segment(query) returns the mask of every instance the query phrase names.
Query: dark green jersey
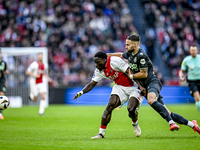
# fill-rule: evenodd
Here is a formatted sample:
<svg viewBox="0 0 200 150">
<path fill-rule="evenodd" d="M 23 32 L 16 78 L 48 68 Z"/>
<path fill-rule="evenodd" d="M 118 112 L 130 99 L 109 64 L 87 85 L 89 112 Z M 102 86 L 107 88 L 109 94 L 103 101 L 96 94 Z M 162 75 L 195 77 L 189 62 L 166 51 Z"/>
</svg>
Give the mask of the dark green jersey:
<svg viewBox="0 0 200 150">
<path fill-rule="evenodd" d="M 153 79 L 151 78 L 156 78 L 156 76 L 154 74 L 153 65 L 151 61 L 144 50 L 140 49 L 139 50 L 136 54 L 133 55 L 132 52 L 128 52 L 128 51 L 125 52 L 121 55 L 126 59 L 128 59 L 129 63 L 131 68 L 134 73 L 134 74 L 140 72 L 140 68 L 141 69 L 147 68 L 148 70 L 148 74 L 147 78 L 143 79 L 137 79 L 140 83 L 142 86 L 147 87 L 151 81 Z"/>
<path fill-rule="evenodd" d="M 0 63 L 0 83 L 4 83 L 5 81 L 5 76 L 4 72 L 7 68 L 7 65 L 5 61 L 1 60 Z"/>
</svg>

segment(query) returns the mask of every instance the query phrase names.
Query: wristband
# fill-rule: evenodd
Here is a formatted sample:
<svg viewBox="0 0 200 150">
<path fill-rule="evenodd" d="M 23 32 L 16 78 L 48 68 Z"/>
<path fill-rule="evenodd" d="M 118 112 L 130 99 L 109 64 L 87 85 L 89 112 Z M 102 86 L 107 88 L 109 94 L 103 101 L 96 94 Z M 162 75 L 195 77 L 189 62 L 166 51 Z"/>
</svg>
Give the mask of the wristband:
<svg viewBox="0 0 200 150">
<path fill-rule="evenodd" d="M 132 78 L 133 80 L 133 74 L 132 74 L 129 76 L 131 80 Z"/>
</svg>

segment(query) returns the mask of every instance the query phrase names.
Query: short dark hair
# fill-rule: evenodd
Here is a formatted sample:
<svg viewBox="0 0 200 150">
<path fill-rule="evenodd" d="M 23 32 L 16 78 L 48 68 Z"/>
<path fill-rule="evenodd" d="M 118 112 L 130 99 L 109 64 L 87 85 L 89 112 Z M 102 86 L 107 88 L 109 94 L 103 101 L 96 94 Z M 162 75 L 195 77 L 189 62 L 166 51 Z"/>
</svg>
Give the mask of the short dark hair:
<svg viewBox="0 0 200 150">
<path fill-rule="evenodd" d="M 194 44 L 189 47 L 196 47 L 198 50 L 198 46 L 195 44 Z"/>
<path fill-rule="evenodd" d="M 136 33 L 134 33 L 132 34 L 127 37 L 127 39 L 132 41 L 136 41 L 140 42 L 140 36 Z"/>
<path fill-rule="evenodd" d="M 107 59 L 107 54 L 105 52 L 101 51 L 97 52 L 94 56 L 94 58 L 96 58 Z"/>
</svg>

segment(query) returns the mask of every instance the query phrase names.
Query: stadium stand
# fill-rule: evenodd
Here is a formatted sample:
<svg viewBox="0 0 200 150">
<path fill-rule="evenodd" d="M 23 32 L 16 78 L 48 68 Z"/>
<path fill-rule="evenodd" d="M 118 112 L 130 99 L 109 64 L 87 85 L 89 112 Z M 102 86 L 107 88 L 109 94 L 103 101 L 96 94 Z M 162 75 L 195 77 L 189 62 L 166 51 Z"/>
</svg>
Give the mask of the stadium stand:
<svg viewBox="0 0 200 150">
<path fill-rule="evenodd" d="M 138 32 L 133 23 L 133 18 L 130 13 L 130 10 L 125 0 L 80 0 L 76 1 L 72 0 L 34 0 L 36 1 L 28 0 L 0 0 L 0 18 L 1 22 L 0 27 L 1 32 L 0 35 L 0 47 L 47 47 L 49 57 L 48 61 L 49 65 L 49 74 L 57 83 L 54 85 L 65 86 L 79 86 L 84 85 L 90 81 L 94 69 L 93 56 L 99 50 L 107 52 L 117 52 L 124 51 L 125 38 L 132 32 Z M 152 48 L 152 39 L 149 38 L 146 45 L 141 45 L 141 47 Z M 99 85 L 107 85 L 109 84 L 107 80 L 103 80 Z M 21 82 L 27 78 L 23 77 Z M 27 67 L 22 67 L 24 71 Z M 162 74 L 158 75 L 162 78 Z M 9 83 L 10 78 L 8 80 Z"/>
<path fill-rule="evenodd" d="M 146 0 L 142 1 L 146 14 L 146 20 L 150 26 L 152 31 L 155 33 L 161 45 L 162 57 L 167 64 L 170 68 L 172 73 L 172 79 L 171 84 L 179 84 L 178 79 L 178 74 L 183 58 L 189 54 L 189 45 L 195 44 L 199 46 L 200 38 L 200 32 L 199 28 L 200 16 L 199 12 L 200 10 L 200 2 L 196 0 L 178 0 L 180 1 L 174 0 L 156 0 L 152 1 Z"/>
</svg>

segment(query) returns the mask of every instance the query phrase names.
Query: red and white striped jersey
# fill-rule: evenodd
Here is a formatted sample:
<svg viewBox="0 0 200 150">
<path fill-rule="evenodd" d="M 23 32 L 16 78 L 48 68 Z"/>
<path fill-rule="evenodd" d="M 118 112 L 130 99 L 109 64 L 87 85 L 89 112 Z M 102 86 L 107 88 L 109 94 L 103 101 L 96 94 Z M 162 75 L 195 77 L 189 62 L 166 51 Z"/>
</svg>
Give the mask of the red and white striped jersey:
<svg viewBox="0 0 200 150">
<path fill-rule="evenodd" d="M 134 86 L 134 84 L 133 80 L 129 79 L 129 78 L 125 73 L 129 66 L 124 60 L 119 57 L 112 56 L 107 58 L 107 62 L 105 66 L 106 68 L 100 71 L 97 68 L 95 71 L 92 80 L 96 82 L 99 82 L 101 79 L 106 78 L 113 80 L 115 83 L 115 84 L 127 87 L 132 86 Z"/>
</svg>

